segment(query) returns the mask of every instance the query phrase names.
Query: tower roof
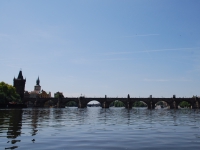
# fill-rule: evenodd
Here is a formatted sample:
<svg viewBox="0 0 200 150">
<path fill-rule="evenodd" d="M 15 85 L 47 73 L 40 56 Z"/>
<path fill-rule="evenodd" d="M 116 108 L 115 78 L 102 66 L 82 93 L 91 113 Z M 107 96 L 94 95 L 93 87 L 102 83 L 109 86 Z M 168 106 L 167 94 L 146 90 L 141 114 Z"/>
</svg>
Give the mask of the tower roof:
<svg viewBox="0 0 200 150">
<path fill-rule="evenodd" d="M 36 81 L 36 85 L 40 85 L 40 80 L 38 75 L 38 79 Z"/>
<path fill-rule="evenodd" d="M 20 70 L 19 74 L 17 79 L 23 79 L 22 71 Z"/>
</svg>

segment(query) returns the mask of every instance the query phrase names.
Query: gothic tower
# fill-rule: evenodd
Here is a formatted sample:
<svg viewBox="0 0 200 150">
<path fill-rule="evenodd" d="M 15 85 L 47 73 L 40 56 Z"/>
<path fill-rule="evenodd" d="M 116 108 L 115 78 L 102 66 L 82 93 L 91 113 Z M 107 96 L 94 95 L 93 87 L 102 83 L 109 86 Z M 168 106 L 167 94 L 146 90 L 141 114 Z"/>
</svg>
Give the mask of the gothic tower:
<svg viewBox="0 0 200 150">
<path fill-rule="evenodd" d="M 25 88 L 26 79 L 23 78 L 22 71 L 20 70 L 17 80 L 14 76 L 13 83 L 14 81 L 13 85 L 16 89 L 16 91 L 20 96 L 22 100 L 24 98 L 24 94 Z"/>
<path fill-rule="evenodd" d="M 38 93 L 41 91 L 40 80 L 38 75 L 38 79 L 36 81 L 36 86 L 34 87 L 34 91 Z"/>
</svg>

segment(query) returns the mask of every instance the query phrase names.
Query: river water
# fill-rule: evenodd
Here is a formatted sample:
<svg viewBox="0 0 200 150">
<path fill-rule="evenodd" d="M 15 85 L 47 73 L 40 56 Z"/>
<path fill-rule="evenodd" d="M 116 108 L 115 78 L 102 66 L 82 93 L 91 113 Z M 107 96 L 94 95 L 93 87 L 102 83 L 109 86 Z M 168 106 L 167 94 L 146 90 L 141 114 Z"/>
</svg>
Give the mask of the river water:
<svg viewBox="0 0 200 150">
<path fill-rule="evenodd" d="M 104 149 L 112 150 L 133 149 L 137 149 L 141 150 L 146 149 L 150 150 L 161 149 L 166 149 L 175 150 L 179 149 L 183 150 L 194 149 L 200 149 L 200 110 L 185 109 L 175 110 L 164 109 L 152 110 L 137 108 L 133 108 L 131 111 L 124 108 L 115 108 L 103 109 L 99 107 L 90 107 L 85 109 L 71 108 L 64 108 L 58 109 L 54 108 L 44 109 L 39 108 L 35 109 L 30 108 L 24 109 L 0 109 L 0 149 L 22 149 L 26 150 L 31 149 L 37 149 L 39 150 L 44 149 L 48 150 L 61 149 L 66 149 L 81 150 L 85 149 L 90 150 L 100 150 Z"/>
</svg>

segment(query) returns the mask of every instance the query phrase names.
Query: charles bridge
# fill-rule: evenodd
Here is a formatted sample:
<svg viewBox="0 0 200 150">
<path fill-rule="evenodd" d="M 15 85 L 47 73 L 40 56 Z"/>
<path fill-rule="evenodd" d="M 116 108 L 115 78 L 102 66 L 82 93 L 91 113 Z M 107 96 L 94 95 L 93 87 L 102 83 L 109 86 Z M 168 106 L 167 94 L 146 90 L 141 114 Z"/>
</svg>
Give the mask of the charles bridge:
<svg viewBox="0 0 200 150">
<path fill-rule="evenodd" d="M 101 107 L 104 108 L 109 108 L 110 104 L 115 101 L 117 100 L 122 102 L 124 104 L 125 108 L 130 109 L 134 106 L 134 103 L 139 101 L 144 103 L 147 105 L 148 109 L 155 109 L 156 103 L 157 103 L 161 101 L 166 102 L 169 108 L 172 109 L 178 109 L 178 105 L 183 101 L 190 103 L 192 109 L 195 109 L 200 108 L 200 100 L 198 97 L 186 98 L 176 98 L 176 96 L 174 94 L 172 98 L 153 98 L 151 94 L 149 98 L 131 98 L 129 94 L 128 94 L 127 98 L 111 98 L 106 96 L 106 94 L 104 98 L 97 98 L 83 97 L 83 96 L 75 98 L 74 97 L 60 98 L 24 98 L 23 101 L 24 104 L 30 104 L 30 102 L 33 106 L 34 107 L 43 107 L 46 105 L 45 104 L 49 103 L 53 104 L 51 105 L 58 108 L 64 108 L 68 102 L 76 102 L 78 106 L 78 108 L 85 108 L 90 101 L 95 101 L 99 102 Z"/>
</svg>

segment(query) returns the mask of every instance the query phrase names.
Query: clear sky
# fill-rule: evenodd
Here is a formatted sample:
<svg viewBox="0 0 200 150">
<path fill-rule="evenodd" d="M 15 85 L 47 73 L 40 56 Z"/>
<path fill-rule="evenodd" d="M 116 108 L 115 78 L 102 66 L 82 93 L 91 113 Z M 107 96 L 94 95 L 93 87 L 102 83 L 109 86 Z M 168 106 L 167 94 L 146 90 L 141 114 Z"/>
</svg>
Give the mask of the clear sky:
<svg viewBox="0 0 200 150">
<path fill-rule="evenodd" d="M 200 0 L 58 0 L 34 0 L 30 1 L 24 0 L 8 0 L 0 2 L 0 80 L 13 85 L 13 77 L 17 77 L 21 68 L 26 81 L 26 90 L 33 91 L 36 80 L 39 76 L 42 89 L 54 93 L 58 91 L 63 92 L 65 97 L 77 96 L 84 95 L 90 97 L 105 97 L 127 97 L 127 93 L 132 97 L 147 97 L 151 95 L 154 97 L 172 97 L 173 93 L 178 97 L 190 97 L 194 95 L 200 96 Z"/>
</svg>

